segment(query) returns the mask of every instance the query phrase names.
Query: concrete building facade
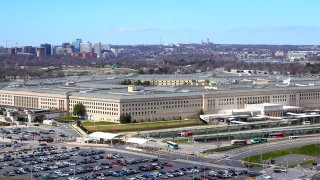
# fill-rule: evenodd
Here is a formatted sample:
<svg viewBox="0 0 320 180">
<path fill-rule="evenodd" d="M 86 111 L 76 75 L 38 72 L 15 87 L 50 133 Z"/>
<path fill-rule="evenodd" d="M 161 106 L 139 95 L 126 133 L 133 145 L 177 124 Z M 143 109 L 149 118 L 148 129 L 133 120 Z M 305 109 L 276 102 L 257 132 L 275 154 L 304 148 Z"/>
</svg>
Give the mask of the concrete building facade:
<svg viewBox="0 0 320 180">
<path fill-rule="evenodd" d="M 127 114 L 131 115 L 132 119 L 136 121 L 149 121 L 167 119 L 189 118 L 196 115 L 199 110 L 203 109 L 206 114 L 216 113 L 222 110 L 233 109 L 244 109 L 246 104 L 272 103 L 289 106 L 299 106 L 308 109 L 320 108 L 320 89 L 316 87 L 298 88 L 275 89 L 263 90 L 256 90 L 246 91 L 242 90 L 232 91 L 208 92 L 189 92 L 181 93 L 147 94 L 135 94 L 119 96 L 120 95 L 113 95 L 89 93 L 82 93 L 50 92 L 50 89 L 46 92 L 40 92 L 23 90 L 0 90 L 0 105 L 4 106 L 37 109 L 49 109 L 65 111 L 72 113 L 74 105 L 81 102 L 86 108 L 87 118 L 90 120 L 119 122 L 120 114 Z"/>
</svg>

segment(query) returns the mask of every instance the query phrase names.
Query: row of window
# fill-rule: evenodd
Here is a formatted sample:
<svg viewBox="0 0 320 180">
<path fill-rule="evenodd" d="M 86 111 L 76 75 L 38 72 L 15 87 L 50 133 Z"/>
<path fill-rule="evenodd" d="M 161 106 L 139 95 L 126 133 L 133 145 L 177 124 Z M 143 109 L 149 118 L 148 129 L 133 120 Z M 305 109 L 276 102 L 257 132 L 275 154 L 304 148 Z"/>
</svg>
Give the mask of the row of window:
<svg viewBox="0 0 320 180">
<path fill-rule="evenodd" d="M 41 105 L 45 104 L 46 105 L 56 106 L 58 104 L 54 102 L 41 102 Z"/>
<path fill-rule="evenodd" d="M 12 102 L 6 101 L 0 101 L 0 105 L 12 105 Z"/>
<path fill-rule="evenodd" d="M 84 105 L 90 106 L 88 105 L 97 106 L 112 107 L 118 107 L 118 104 L 110 103 L 95 102 L 93 101 L 84 101 L 74 100 L 70 100 L 70 103 L 74 104 L 81 103 Z"/>
<path fill-rule="evenodd" d="M 124 116 L 124 114 L 129 115 L 145 115 L 154 114 L 157 112 L 155 111 L 143 111 L 145 112 L 141 111 L 143 112 L 134 112 L 122 113 Z"/>
<path fill-rule="evenodd" d="M 101 111 L 91 110 L 87 110 L 87 113 L 100 114 L 113 115 L 118 115 L 118 113 L 116 112 L 109 112 Z"/>
<path fill-rule="evenodd" d="M 179 104 L 197 103 L 202 103 L 202 100 L 191 101 L 187 100 L 188 101 L 170 101 L 160 102 L 156 102 L 140 103 L 124 104 L 123 103 L 122 107 L 132 107 L 136 106 L 137 107 L 142 106 L 163 105 Z"/>
<path fill-rule="evenodd" d="M 320 99 L 320 93 L 303 93 L 305 94 L 300 94 L 300 100 L 316 99 Z"/>
<path fill-rule="evenodd" d="M 45 98 L 41 98 L 41 101 L 56 102 L 57 102 L 57 99 Z"/>
<path fill-rule="evenodd" d="M 191 104 L 189 105 L 180 105 L 164 106 L 149 107 L 135 108 L 126 108 L 122 109 L 124 112 L 129 111 L 138 111 L 143 110 L 158 109 L 163 109 L 178 108 L 184 108 L 188 107 L 192 108 L 193 107 L 198 107 L 202 105 L 200 104 Z"/>
<path fill-rule="evenodd" d="M 38 98 L 31 97 L 15 96 L 14 97 L 14 105 L 20 107 L 34 108 L 38 108 Z"/>
<path fill-rule="evenodd" d="M 0 97 L 8 97 L 12 98 L 12 95 L 2 94 L 1 93 Z"/>
</svg>

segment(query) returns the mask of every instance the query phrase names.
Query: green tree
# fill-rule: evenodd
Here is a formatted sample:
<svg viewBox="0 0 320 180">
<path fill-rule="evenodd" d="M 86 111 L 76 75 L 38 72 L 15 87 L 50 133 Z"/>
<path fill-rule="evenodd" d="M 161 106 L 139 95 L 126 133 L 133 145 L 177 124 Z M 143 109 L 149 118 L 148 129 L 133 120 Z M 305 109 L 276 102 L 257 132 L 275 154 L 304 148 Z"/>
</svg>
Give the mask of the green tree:
<svg viewBox="0 0 320 180">
<path fill-rule="evenodd" d="M 204 112 L 202 108 L 198 111 L 197 116 L 197 118 L 199 118 L 201 117 L 199 116 L 204 114 Z"/>
<path fill-rule="evenodd" d="M 134 85 L 141 85 L 142 84 L 141 80 L 138 79 L 138 80 L 134 82 Z"/>
<path fill-rule="evenodd" d="M 123 124 L 130 123 L 131 121 L 131 115 L 126 114 L 122 114 L 121 116 L 120 114 L 120 123 Z"/>
<path fill-rule="evenodd" d="M 139 69 L 138 73 L 140 74 L 144 74 L 144 71 L 141 69 Z"/>
<path fill-rule="evenodd" d="M 81 103 L 77 103 L 79 104 L 75 104 L 73 110 L 73 115 L 80 116 L 80 117 L 84 117 L 86 113 L 86 111 L 84 105 Z"/>
</svg>

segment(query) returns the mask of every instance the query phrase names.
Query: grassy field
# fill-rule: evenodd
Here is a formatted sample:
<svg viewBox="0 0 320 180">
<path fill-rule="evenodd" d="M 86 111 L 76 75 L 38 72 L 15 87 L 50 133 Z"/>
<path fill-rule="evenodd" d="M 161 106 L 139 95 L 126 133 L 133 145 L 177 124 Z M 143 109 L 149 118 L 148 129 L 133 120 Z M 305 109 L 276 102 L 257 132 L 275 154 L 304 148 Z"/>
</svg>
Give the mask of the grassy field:
<svg viewBox="0 0 320 180">
<path fill-rule="evenodd" d="M 173 140 L 164 140 L 161 142 L 166 143 L 168 141 L 170 141 L 181 144 L 192 144 L 192 142 L 190 142 L 188 138 L 176 138 Z"/>
<path fill-rule="evenodd" d="M 99 121 L 95 122 L 91 121 L 88 121 L 80 123 L 83 125 L 81 126 L 91 126 L 106 125 L 113 125 L 118 124 L 118 123 L 106 121 Z"/>
<path fill-rule="evenodd" d="M 283 156 L 291 154 L 296 154 L 312 156 L 317 157 L 319 154 L 320 156 L 320 144 L 311 144 L 313 145 L 309 145 L 298 147 L 286 149 L 273 151 L 262 154 L 262 160 L 268 160 L 277 158 Z M 241 159 L 244 161 L 256 163 L 261 163 L 261 155 L 256 155 L 248 157 Z"/>
<path fill-rule="evenodd" d="M 302 166 L 309 164 L 312 164 L 310 163 L 314 162 L 314 160 L 307 160 L 309 161 L 305 161 L 294 165 L 289 166 L 289 168 L 293 168 L 297 166 L 297 165 Z"/>
<path fill-rule="evenodd" d="M 55 118 L 55 120 L 60 121 L 75 121 L 79 119 L 78 117 L 72 116 L 61 116 L 63 117 L 59 117 Z"/>
<path fill-rule="evenodd" d="M 176 128 L 183 127 L 200 125 L 204 125 L 201 121 L 197 120 L 169 120 L 167 121 L 162 121 L 146 122 L 140 123 L 120 124 L 103 124 L 99 125 L 97 121 L 95 126 L 90 122 L 83 123 L 82 126 L 89 131 L 89 133 L 97 131 L 108 132 L 117 132 L 115 133 L 122 132 L 138 131 L 155 130 L 161 129 Z"/>
</svg>

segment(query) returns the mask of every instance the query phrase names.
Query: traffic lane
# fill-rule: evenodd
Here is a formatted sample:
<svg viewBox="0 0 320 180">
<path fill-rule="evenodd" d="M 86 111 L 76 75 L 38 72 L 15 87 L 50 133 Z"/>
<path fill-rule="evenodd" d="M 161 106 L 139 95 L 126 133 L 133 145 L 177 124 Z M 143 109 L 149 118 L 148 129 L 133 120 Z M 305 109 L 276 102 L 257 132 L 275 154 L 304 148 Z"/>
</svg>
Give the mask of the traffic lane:
<svg viewBox="0 0 320 180">
<path fill-rule="evenodd" d="M 76 137 L 80 137 L 80 136 L 77 131 L 72 128 L 69 123 L 58 123 L 57 126 L 41 125 L 43 127 L 48 129 L 52 129 L 58 131 L 56 132 L 67 134 L 69 136 Z"/>
<path fill-rule="evenodd" d="M 318 140 L 314 139 L 315 140 L 310 140 L 306 139 L 305 141 L 297 141 L 293 140 L 287 143 L 279 142 L 279 144 L 277 144 L 266 146 L 261 145 L 261 146 L 256 148 L 247 150 L 234 155 L 230 154 L 230 159 L 239 160 L 240 160 L 246 157 L 259 154 L 277 150 L 290 148 L 295 147 L 297 147 L 311 144 L 318 143 Z"/>
<path fill-rule="evenodd" d="M 278 144 L 290 144 L 293 142 L 304 142 L 304 141 L 317 143 L 320 142 L 318 138 L 319 137 L 300 137 L 302 138 L 291 139 L 283 138 L 279 139 L 275 139 L 266 143 L 260 143 L 247 145 L 240 148 L 238 148 L 228 151 L 224 152 L 229 154 L 231 154 L 229 155 L 236 154 L 253 149 L 262 147 L 266 147 L 266 146 L 270 147 L 274 146 Z"/>
</svg>

